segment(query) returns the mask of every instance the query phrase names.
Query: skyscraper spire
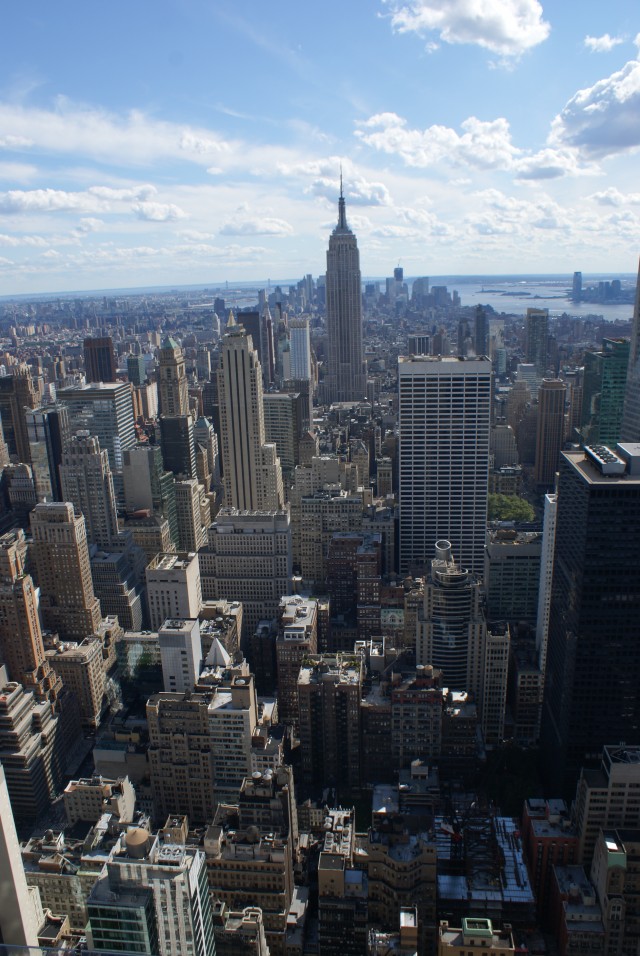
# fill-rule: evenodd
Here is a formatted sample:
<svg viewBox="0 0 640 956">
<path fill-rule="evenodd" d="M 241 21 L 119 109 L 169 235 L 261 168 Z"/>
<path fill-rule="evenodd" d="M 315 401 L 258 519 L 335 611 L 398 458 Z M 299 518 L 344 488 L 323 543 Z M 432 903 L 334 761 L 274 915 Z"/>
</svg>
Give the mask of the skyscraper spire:
<svg viewBox="0 0 640 956">
<path fill-rule="evenodd" d="M 330 237 L 327 255 L 326 290 L 328 354 L 327 359 L 327 371 L 323 387 L 326 402 L 360 401 L 366 396 L 366 379 L 362 343 L 362 303 L 359 255 L 356 237 L 347 224 L 341 168 L 338 224 Z"/>
<path fill-rule="evenodd" d="M 343 193 L 343 183 L 342 164 L 340 164 L 340 187 L 339 204 L 338 229 L 348 230 L 348 227 L 346 219 L 346 214 L 345 201 Z"/>
</svg>

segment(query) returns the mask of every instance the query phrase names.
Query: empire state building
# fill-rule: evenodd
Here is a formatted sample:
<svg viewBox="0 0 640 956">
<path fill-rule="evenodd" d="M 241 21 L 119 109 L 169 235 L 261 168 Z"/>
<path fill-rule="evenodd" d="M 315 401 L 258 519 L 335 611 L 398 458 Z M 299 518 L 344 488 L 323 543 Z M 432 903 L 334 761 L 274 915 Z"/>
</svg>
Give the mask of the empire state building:
<svg viewBox="0 0 640 956">
<path fill-rule="evenodd" d="M 347 223 L 344 197 L 341 184 L 339 203 L 338 222 L 330 237 L 327 255 L 326 288 L 328 356 L 328 372 L 325 382 L 325 402 L 361 401 L 366 395 L 366 375 L 363 359 L 361 278 L 357 240 Z"/>
</svg>

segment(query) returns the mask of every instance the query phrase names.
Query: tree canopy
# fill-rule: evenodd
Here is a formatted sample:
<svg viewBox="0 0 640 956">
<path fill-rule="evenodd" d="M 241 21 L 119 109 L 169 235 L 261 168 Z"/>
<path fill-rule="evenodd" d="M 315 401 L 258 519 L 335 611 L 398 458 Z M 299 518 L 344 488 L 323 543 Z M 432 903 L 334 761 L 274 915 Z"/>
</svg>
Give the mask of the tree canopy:
<svg viewBox="0 0 640 956">
<path fill-rule="evenodd" d="M 535 512 L 531 504 L 522 498 L 515 496 L 511 496 L 499 494 L 489 494 L 488 513 L 489 520 L 516 521 L 522 521 L 526 522 L 534 520 Z"/>
</svg>

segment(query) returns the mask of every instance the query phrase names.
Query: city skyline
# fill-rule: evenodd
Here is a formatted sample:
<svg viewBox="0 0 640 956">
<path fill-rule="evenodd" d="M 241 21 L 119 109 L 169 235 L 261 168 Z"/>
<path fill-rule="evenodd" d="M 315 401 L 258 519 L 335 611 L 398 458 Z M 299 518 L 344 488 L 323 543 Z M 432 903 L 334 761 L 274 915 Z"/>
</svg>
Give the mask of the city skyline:
<svg viewBox="0 0 640 956">
<path fill-rule="evenodd" d="M 287 2 L 268 12 L 252 0 L 239 13 L 225 2 L 210 7 L 198 0 L 178 12 L 165 2 L 152 22 L 142 9 L 115 11 L 108 22 L 73 1 L 63 19 L 45 5 L 7 11 L 7 33 L 30 40 L 7 48 L 0 74 L 0 295 L 212 282 L 322 272 L 326 232 L 332 222 L 342 160 L 350 223 L 360 242 L 363 275 L 385 275 L 399 260 L 408 275 L 635 271 L 640 232 L 633 156 L 640 143 L 637 117 L 640 94 L 637 17 L 630 0 L 618 0 L 604 8 L 592 1 L 582 5 L 579 21 L 557 3 L 507 0 L 489 10 L 476 3 L 391 0 L 346 7 L 331 0 L 320 17 Z"/>
</svg>

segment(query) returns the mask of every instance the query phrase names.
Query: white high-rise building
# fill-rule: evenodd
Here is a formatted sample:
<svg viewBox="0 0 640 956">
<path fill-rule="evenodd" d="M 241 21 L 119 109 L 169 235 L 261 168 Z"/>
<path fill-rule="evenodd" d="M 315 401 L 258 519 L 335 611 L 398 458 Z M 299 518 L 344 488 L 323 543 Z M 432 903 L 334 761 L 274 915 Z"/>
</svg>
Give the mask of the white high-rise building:
<svg viewBox="0 0 640 956">
<path fill-rule="evenodd" d="M 193 619 L 198 617 L 202 606 L 202 595 L 198 555 L 194 553 L 165 554 L 159 553 L 149 564 L 146 570 L 147 596 L 151 628 L 157 630 L 166 619 Z"/>
<path fill-rule="evenodd" d="M 21 853 L 3 767 L 0 764 L 0 874 L 0 938 L 7 952 L 13 947 L 38 947 L 38 929 L 34 896 L 38 890 L 29 891 L 22 862 Z"/>
<path fill-rule="evenodd" d="M 157 633 L 162 666 L 164 690 L 168 692 L 181 693 L 192 693 L 199 675 L 202 658 L 202 646 L 198 618 L 185 620 L 181 619 L 167 619 Z"/>
<path fill-rule="evenodd" d="M 311 349 L 309 323 L 307 318 L 296 318 L 289 321 L 290 351 L 290 379 L 310 379 L 312 374 L 311 365 Z"/>
<path fill-rule="evenodd" d="M 557 513 L 557 494 L 551 493 L 545 495 L 542 551 L 541 555 L 536 632 L 536 648 L 538 655 L 538 664 L 541 672 L 544 677 L 546 667 L 549 620 L 550 615 L 556 527 Z"/>
<path fill-rule="evenodd" d="M 266 443 L 264 421 L 262 375 L 258 354 L 244 328 L 236 323 L 231 312 L 223 340 L 218 373 L 221 448 L 224 477 L 225 504 L 230 507 L 251 511 L 280 511 L 284 504 L 282 473 L 275 445 Z"/>
<path fill-rule="evenodd" d="M 400 573 L 427 568 L 433 554 L 436 540 L 448 539 L 461 566 L 482 576 L 487 515 L 491 388 L 491 362 L 485 358 L 460 359 L 453 356 L 412 356 L 399 359 Z"/>
</svg>

